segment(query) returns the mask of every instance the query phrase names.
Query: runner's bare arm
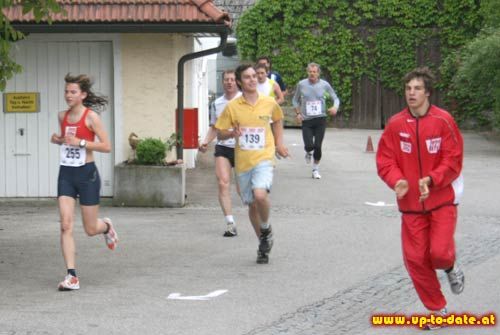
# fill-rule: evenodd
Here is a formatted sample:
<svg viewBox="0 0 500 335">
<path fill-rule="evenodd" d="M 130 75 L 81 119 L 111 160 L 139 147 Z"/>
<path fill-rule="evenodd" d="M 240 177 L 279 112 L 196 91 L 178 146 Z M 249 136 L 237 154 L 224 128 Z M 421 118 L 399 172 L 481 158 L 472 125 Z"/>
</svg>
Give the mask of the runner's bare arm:
<svg viewBox="0 0 500 335">
<path fill-rule="evenodd" d="M 272 124 L 273 133 L 275 142 L 276 152 L 282 157 L 287 157 L 289 156 L 288 149 L 284 146 L 283 137 L 283 119 L 275 121 Z"/>
<path fill-rule="evenodd" d="M 274 87 L 273 88 L 275 95 L 276 99 L 275 97 L 276 102 L 280 105 L 284 103 L 284 101 L 285 101 L 283 92 L 281 90 L 280 86 L 276 83 L 274 83 Z"/>
<path fill-rule="evenodd" d="M 217 129 L 217 136 L 219 140 L 225 140 L 231 138 L 236 138 L 240 136 L 241 136 L 241 132 L 239 124 L 236 124 L 233 128 L 232 130 L 226 129 Z"/>
<path fill-rule="evenodd" d="M 64 143 L 64 138 L 61 136 L 62 134 L 59 135 L 55 133 L 53 133 L 51 137 L 51 143 L 52 143 L 60 145 Z M 59 129 L 61 128 L 61 125 L 64 115 L 65 112 L 60 112 L 58 113 Z"/>
<path fill-rule="evenodd" d="M 209 128 L 206 136 L 202 143 L 200 144 L 199 149 L 203 153 L 207 151 L 208 145 L 210 143 L 217 137 L 217 130 L 212 126 L 209 127 Z"/>
<path fill-rule="evenodd" d="M 100 117 L 98 114 L 92 111 L 89 115 L 91 128 L 95 133 L 99 140 L 99 142 L 96 141 L 87 143 L 87 148 L 92 150 L 105 153 L 109 153 L 111 150 L 111 144 Z"/>
</svg>

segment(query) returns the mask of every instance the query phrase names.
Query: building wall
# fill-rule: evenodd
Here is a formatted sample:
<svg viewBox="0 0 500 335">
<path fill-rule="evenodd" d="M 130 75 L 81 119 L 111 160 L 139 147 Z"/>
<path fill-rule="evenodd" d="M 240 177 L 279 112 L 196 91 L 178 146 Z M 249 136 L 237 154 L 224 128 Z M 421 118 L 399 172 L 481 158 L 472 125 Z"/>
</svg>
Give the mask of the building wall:
<svg viewBox="0 0 500 335">
<path fill-rule="evenodd" d="M 113 77 L 116 76 L 115 67 L 120 67 L 114 61 L 114 46 L 119 43 L 115 35 L 69 34 L 31 34 L 25 39 L 15 43 L 12 49 L 12 56 L 24 69 L 8 81 L 5 93 L 35 92 L 39 94 L 39 110 L 35 113 L 5 112 L 0 103 L 0 197 L 53 197 L 57 195 L 57 181 L 61 147 L 50 143 L 50 138 L 53 133 L 61 133 L 57 115 L 68 108 L 64 98 L 64 76 L 68 73 L 77 74 L 86 73 L 94 80 L 93 91 L 109 98 L 109 103 L 101 113 L 103 125 L 110 138 L 113 148 L 118 144 L 113 140 L 116 128 L 114 124 L 119 117 L 119 106 L 114 103 L 117 95 L 116 88 L 119 84 L 113 83 Z M 111 196 L 113 192 L 113 171 L 115 152 L 109 153 L 95 153 L 94 157 L 101 176 L 101 196 Z"/>
<path fill-rule="evenodd" d="M 123 129 L 121 141 L 128 144 L 128 135 L 133 131 L 141 138 L 151 137 L 166 140 L 175 132 L 175 112 L 177 105 L 177 65 L 179 58 L 185 54 L 193 51 L 193 37 L 179 34 L 121 34 L 122 106 L 122 117 Z M 191 91 L 188 87 L 190 80 L 185 80 L 185 103 L 191 101 Z M 132 152 L 129 146 L 125 145 L 122 148 L 124 157 L 130 157 Z M 185 79 L 192 76 L 190 67 L 186 65 L 185 74 Z"/>
<path fill-rule="evenodd" d="M 7 92 L 40 92 L 40 113 L 22 114 L 5 114 L 0 103 L 0 142 L 5 145 L 0 146 L 0 197 L 38 197 L 55 196 L 59 156 L 58 147 L 49 143 L 50 134 L 58 131 L 57 112 L 67 108 L 63 98 L 64 86 L 64 75 L 69 72 L 74 74 L 86 73 L 95 79 L 94 91 L 109 97 L 109 104 L 101 116 L 114 148 L 111 154 L 95 154 L 103 182 L 102 196 L 113 196 L 113 166 L 133 156 L 128 140 L 129 134 L 133 131 L 142 138 L 151 137 L 166 140 L 175 132 L 175 112 L 177 105 L 177 62 L 184 55 L 203 48 L 193 36 L 180 34 L 31 34 L 27 39 L 15 45 L 13 57 L 24 66 L 24 71 L 8 82 Z M 198 107 L 202 115 L 207 116 L 207 100 L 206 65 L 202 59 L 196 59 L 186 63 L 184 71 L 184 107 Z M 194 167 L 197 149 L 183 151 L 187 167 Z M 199 129 L 206 129 L 205 119 L 199 116 Z M 23 145 L 29 139 L 35 141 L 28 151 Z M 175 149 L 166 158 L 175 160 Z"/>
</svg>

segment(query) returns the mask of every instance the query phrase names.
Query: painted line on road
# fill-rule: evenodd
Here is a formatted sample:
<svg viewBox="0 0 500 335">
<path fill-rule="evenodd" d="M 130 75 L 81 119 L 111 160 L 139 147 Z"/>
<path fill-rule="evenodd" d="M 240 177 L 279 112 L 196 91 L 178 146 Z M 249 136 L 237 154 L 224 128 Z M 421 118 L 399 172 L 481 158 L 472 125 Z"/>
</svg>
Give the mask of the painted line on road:
<svg viewBox="0 0 500 335">
<path fill-rule="evenodd" d="M 219 290 L 213 291 L 211 292 L 206 295 L 198 296 L 182 296 L 181 293 L 171 293 L 167 298 L 167 299 L 174 300 L 196 300 L 200 301 L 209 300 L 216 297 L 220 296 L 225 293 L 229 291 L 224 289 L 223 290 Z"/>
<path fill-rule="evenodd" d="M 376 203 L 370 202 L 365 202 L 364 204 L 371 206 L 380 207 L 391 207 L 396 205 L 394 204 L 389 204 L 391 203 L 386 204 L 385 202 L 381 201 L 377 201 Z"/>
</svg>

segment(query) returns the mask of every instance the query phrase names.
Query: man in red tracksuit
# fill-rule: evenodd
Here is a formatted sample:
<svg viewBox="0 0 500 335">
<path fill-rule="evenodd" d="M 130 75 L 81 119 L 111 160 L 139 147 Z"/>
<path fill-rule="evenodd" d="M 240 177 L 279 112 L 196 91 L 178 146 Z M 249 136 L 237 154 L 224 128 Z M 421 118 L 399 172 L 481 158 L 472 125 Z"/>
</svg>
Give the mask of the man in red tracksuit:
<svg viewBox="0 0 500 335">
<path fill-rule="evenodd" d="M 463 142 L 461 134 L 452 116 L 444 110 L 430 104 L 429 99 L 433 86 L 433 76 L 428 68 L 417 68 L 404 77 L 407 107 L 390 119 L 380 139 L 376 156 L 377 169 L 380 177 L 396 194 L 399 209 L 402 213 L 402 245 L 404 262 L 418 294 L 425 307 L 434 312 L 446 314 L 446 300 L 441 290 L 435 269 L 446 270 L 452 292 L 459 295 L 464 289 L 464 275 L 455 261 L 455 252 L 454 235 L 457 219 L 457 205 L 463 190 L 463 181 L 461 175 L 463 155 Z"/>
</svg>

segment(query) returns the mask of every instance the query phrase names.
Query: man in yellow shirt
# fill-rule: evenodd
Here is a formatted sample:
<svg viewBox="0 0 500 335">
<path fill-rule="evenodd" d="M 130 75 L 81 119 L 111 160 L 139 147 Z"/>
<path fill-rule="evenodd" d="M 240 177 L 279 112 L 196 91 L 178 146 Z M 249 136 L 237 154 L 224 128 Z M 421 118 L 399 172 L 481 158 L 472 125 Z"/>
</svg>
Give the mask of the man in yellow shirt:
<svg viewBox="0 0 500 335">
<path fill-rule="evenodd" d="M 249 206 L 249 217 L 259 241 L 257 263 L 266 264 L 269 260 L 268 256 L 273 244 L 273 238 L 271 226 L 269 223 L 270 203 L 268 194 L 272 185 L 275 154 L 282 157 L 288 157 L 288 150 L 283 143 L 283 111 L 272 97 L 259 96 L 257 89 L 257 77 L 255 69 L 250 65 L 240 65 L 236 70 L 236 82 L 242 92 L 242 96 L 229 102 L 224 111 L 218 119 L 215 125 L 219 140 L 224 140 L 230 138 L 236 138 L 235 155 L 235 168 L 243 202 Z"/>
</svg>

